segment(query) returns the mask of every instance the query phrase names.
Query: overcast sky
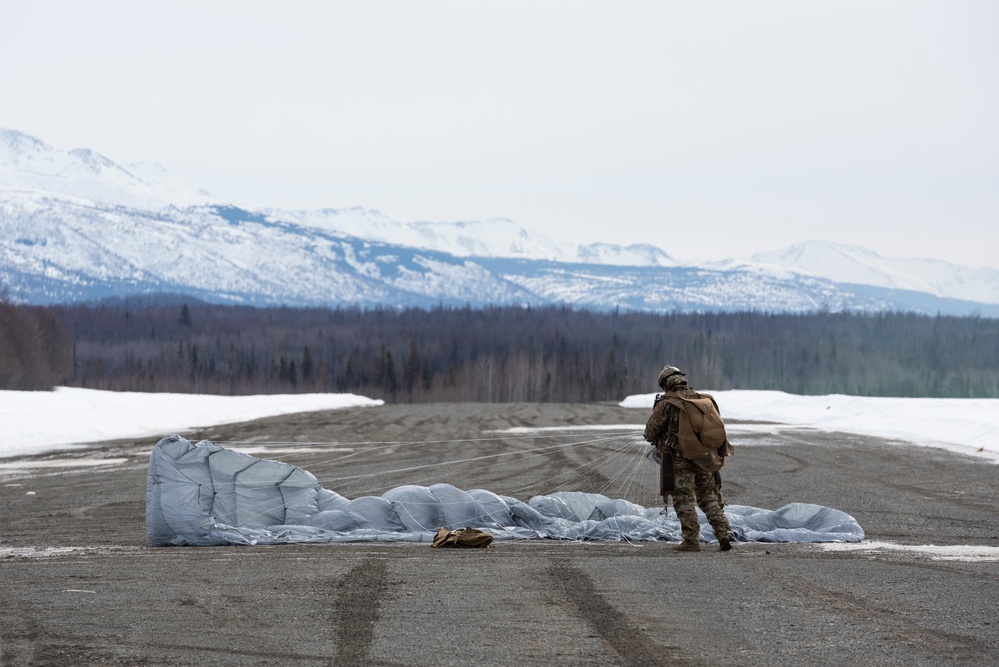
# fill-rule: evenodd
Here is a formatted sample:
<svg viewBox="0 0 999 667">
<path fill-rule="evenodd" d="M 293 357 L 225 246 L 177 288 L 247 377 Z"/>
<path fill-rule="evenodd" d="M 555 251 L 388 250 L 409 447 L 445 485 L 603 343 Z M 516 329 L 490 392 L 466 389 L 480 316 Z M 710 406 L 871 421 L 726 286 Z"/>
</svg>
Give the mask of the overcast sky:
<svg viewBox="0 0 999 667">
<path fill-rule="evenodd" d="M 506 217 L 554 240 L 654 243 L 681 260 L 737 258 L 813 238 L 865 246 L 887 256 L 938 258 L 971 266 L 999 266 L 999 2 L 958 0 L 630 2 L 543 1 L 463 2 L 185 2 L 0 0 L 0 126 L 26 131 L 59 148 L 89 147 L 117 161 L 158 163 L 222 199 L 285 208 L 367 206 L 402 221 L 451 221 Z"/>
</svg>

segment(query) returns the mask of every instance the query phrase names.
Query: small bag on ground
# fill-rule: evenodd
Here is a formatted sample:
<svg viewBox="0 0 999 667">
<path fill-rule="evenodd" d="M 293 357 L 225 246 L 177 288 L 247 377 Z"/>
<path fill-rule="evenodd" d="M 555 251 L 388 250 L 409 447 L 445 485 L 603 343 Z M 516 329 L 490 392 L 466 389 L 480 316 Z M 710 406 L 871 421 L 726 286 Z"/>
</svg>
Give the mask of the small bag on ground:
<svg viewBox="0 0 999 667">
<path fill-rule="evenodd" d="M 488 547 L 495 537 L 492 534 L 481 531 L 472 527 L 468 527 L 454 531 L 442 527 L 438 531 L 431 545 L 432 548 L 481 548 Z"/>
</svg>

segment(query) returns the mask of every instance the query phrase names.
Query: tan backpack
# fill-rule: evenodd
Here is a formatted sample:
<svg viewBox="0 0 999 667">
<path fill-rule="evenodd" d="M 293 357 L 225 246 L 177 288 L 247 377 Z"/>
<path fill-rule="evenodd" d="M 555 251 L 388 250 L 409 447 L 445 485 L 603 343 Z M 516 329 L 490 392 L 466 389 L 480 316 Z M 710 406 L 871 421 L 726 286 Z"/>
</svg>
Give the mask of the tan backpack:
<svg viewBox="0 0 999 667">
<path fill-rule="evenodd" d="M 660 395 L 659 400 L 664 400 L 679 409 L 678 448 L 682 457 L 693 462 L 702 469 L 708 472 L 718 471 L 725 463 L 725 457 L 734 455 L 734 449 L 727 439 L 725 427 L 717 406 L 712 396 L 708 394 L 698 393 L 696 398 L 686 398 L 675 392 Z"/>
<path fill-rule="evenodd" d="M 450 530 L 441 526 L 431 544 L 431 548 L 481 548 L 488 547 L 495 537 L 493 535 L 471 527 L 455 530 Z"/>
</svg>

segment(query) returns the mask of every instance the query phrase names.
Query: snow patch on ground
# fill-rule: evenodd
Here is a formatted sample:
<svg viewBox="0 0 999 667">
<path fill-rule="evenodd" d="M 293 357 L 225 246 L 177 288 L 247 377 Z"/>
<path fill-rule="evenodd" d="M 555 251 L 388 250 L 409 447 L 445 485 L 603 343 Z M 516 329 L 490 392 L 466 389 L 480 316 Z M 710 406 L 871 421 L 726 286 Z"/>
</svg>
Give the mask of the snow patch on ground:
<svg viewBox="0 0 999 667">
<path fill-rule="evenodd" d="M 78 448 L 86 443 L 128 438 L 158 437 L 191 429 L 299 412 L 379 406 L 384 402 L 352 394 L 322 394 L 227 396 L 111 392 L 61 387 L 53 392 L 0 391 L 1 457 L 29 455 L 52 450 Z M 713 392 L 732 434 L 770 432 L 786 428 L 835 431 L 886 438 L 908 444 L 939 447 L 999 463 L 999 399 L 951 399 L 856 397 L 842 395 L 802 396 L 773 391 L 734 390 Z M 570 425 L 538 428 L 520 427 L 495 432 L 523 435 L 562 432 L 634 431 L 639 437 L 656 394 L 627 396 L 619 405 L 647 411 L 636 424 Z M 299 449 L 316 443 L 279 443 L 283 447 Z M 111 465 L 106 458 L 89 465 Z M 82 459 L 73 465 L 86 465 Z"/>
<path fill-rule="evenodd" d="M 0 442 L 0 457 L 28 455 L 50 450 L 79 448 L 85 443 L 127 438 L 160 437 L 189 429 L 251 420 L 264 417 L 303 412 L 384 405 L 382 401 L 352 394 L 308 394 L 237 396 L 120 392 L 61 387 L 52 392 L 0 391 L 0 423 L 4 427 Z"/>
<path fill-rule="evenodd" d="M 120 554 L 124 552 L 132 552 L 136 553 L 145 550 L 145 548 L 128 546 L 69 546 L 67 547 L 0 547 L 0 560 L 8 558 L 39 558 L 93 556 L 104 556 L 112 554 Z M 81 592 L 74 589 L 67 589 L 67 592 Z"/>
<path fill-rule="evenodd" d="M 0 463 L 0 472 L 5 471 L 50 468 L 64 468 L 106 466 L 120 465 L 129 462 L 127 458 L 75 458 L 71 459 L 47 460 L 37 461 L 39 460 L 8 462 Z"/>
<path fill-rule="evenodd" d="M 745 390 L 707 391 L 714 396 L 725 419 L 758 422 L 772 422 L 798 427 L 808 427 L 829 432 L 845 432 L 898 440 L 908 444 L 936 447 L 983 458 L 999 464 L 999 399 L 966 399 L 859 397 L 843 395 L 804 396 L 775 391 Z M 630 395 L 619 404 L 623 407 L 651 409 L 656 394 Z"/>
<path fill-rule="evenodd" d="M 871 541 L 858 543 L 832 543 L 820 544 L 822 551 L 860 553 L 875 553 L 900 552 L 912 554 L 918 557 L 933 560 L 976 562 L 999 562 L 999 547 L 962 545 L 904 545 L 887 542 Z"/>
</svg>

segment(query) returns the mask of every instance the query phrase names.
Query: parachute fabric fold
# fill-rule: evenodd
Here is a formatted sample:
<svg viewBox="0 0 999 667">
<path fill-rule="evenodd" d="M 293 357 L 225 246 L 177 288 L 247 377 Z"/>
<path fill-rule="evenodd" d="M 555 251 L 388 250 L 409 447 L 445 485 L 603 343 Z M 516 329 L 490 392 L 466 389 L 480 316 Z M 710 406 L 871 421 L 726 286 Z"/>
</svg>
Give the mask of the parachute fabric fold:
<svg viewBox="0 0 999 667">
<path fill-rule="evenodd" d="M 525 502 L 482 489 L 462 490 L 448 484 L 398 486 L 380 495 L 348 499 L 324 487 L 312 473 L 290 464 L 260 459 L 204 441 L 195 444 L 177 435 L 161 439 L 152 452 L 147 479 L 146 516 L 147 539 L 154 546 L 357 542 L 366 541 L 431 542 L 439 529 L 455 530 L 470 527 L 490 532 L 496 540 L 543 538 L 607 541 L 680 541 L 680 526 L 674 514 L 593 493 L 561 492 L 536 496 Z M 859 542 L 865 535 L 853 517 L 832 508 L 794 502 L 776 511 L 740 506 L 725 507 L 738 540 L 772 542 Z M 715 541 L 710 528 L 702 517 L 702 540 Z"/>
</svg>

